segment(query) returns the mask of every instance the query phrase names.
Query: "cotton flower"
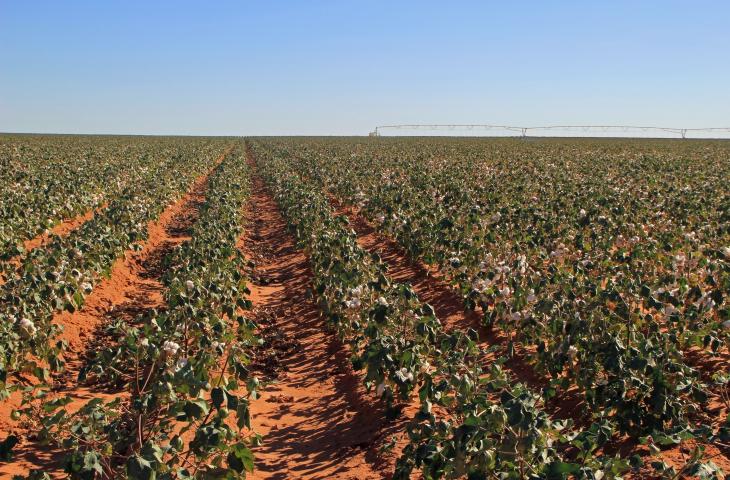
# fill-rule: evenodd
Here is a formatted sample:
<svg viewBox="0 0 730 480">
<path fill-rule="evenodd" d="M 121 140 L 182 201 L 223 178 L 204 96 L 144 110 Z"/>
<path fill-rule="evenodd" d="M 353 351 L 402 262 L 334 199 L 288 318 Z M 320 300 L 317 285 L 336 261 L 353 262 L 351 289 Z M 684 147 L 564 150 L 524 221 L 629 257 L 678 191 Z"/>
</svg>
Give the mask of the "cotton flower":
<svg viewBox="0 0 730 480">
<path fill-rule="evenodd" d="M 530 291 L 528 294 L 526 300 L 527 298 L 528 303 L 533 303 L 537 301 L 537 298 L 535 294 L 534 290 L 530 290 Z"/>
<path fill-rule="evenodd" d="M 568 349 L 567 354 L 570 359 L 573 360 L 575 359 L 578 353 L 578 349 L 573 345 L 571 345 Z"/>
<path fill-rule="evenodd" d="M 186 358 L 179 358 L 176 363 L 175 370 L 176 372 L 184 368 L 188 365 L 188 359 Z"/>
<path fill-rule="evenodd" d="M 663 309 L 663 313 L 668 317 L 674 314 L 675 314 L 679 313 L 678 309 L 673 306 L 674 305 L 669 304 L 665 305 Z"/>
<path fill-rule="evenodd" d="M 586 210 L 584 209 L 580 209 L 579 213 L 580 217 L 585 217 L 587 214 Z"/>
<path fill-rule="evenodd" d="M 349 295 L 355 298 L 359 298 L 362 294 L 363 290 L 362 286 L 358 286 L 356 287 L 351 289 L 349 293 L 351 294 Z"/>
<path fill-rule="evenodd" d="M 525 255 L 520 255 L 518 258 L 518 270 L 520 274 L 524 275 L 526 272 L 528 265 Z"/>
<path fill-rule="evenodd" d="M 476 291 L 481 293 L 483 292 L 490 286 L 491 282 L 487 279 L 477 278 L 473 283 L 473 287 Z"/>
<path fill-rule="evenodd" d="M 345 301 L 345 304 L 348 309 L 355 309 L 360 307 L 361 303 L 359 298 L 353 298 Z"/>
<path fill-rule="evenodd" d="M 405 367 L 401 369 L 401 373 L 407 380 L 412 382 L 414 378 L 412 372 L 409 372 Z"/>
<path fill-rule="evenodd" d="M 726 258 L 730 259 L 730 247 L 726 246 L 721 249 L 721 251 Z"/>
<path fill-rule="evenodd" d="M 511 289 L 507 286 L 506 286 L 499 290 L 500 295 L 504 297 L 509 297 L 511 294 Z"/>
<path fill-rule="evenodd" d="M 140 342 L 140 346 L 145 347 L 145 348 L 149 346 L 149 339 L 147 338 L 143 338 Z"/>
<path fill-rule="evenodd" d="M 192 289 L 193 291 L 195 285 L 193 284 L 195 283 L 190 280 L 187 280 L 185 283 L 186 288 L 188 292 L 192 292 Z"/>
<path fill-rule="evenodd" d="M 166 356 L 174 356 L 178 351 L 180 347 L 176 342 L 170 341 L 165 341 L 162 348 L 163 351 Z"/>
<path fill-rule="evenodd" d="M 83 293 L 90 294 L 93 290 L 93 289 L 92 285 L 88 282 L 84 282 L 80 284 L 81 289 L 85 292 Z"/>
<path fill-rule="evenodd" d="M 385 222 L 385 215 L 381 214 L 379 214 L 376 218 L 377 222 L 381 224 Z"/>
<path fill-rule="evenodd" d="M 380 296 L 377 300 L 377 303 L 382 306 L 388 306 L 388 302 L 387 301 L 384 297 Z"/>
<path fill-rule="evenodd" d="M 26 318 L 21 318 L 18 322 L 18 326 L 21 332 L 24 336 L 31 337 L 35 335 L 37 331 L 37 329 L 32 321 Z"/>
<path fill-rule="evenodd" d="M 703 308 L 708 310 L 713 308 L 716 304 L 714 300 L 710 297 L 711 296 L 707 294 L 702 297 L 698 303 L 699 306 Z"/>
</svg>

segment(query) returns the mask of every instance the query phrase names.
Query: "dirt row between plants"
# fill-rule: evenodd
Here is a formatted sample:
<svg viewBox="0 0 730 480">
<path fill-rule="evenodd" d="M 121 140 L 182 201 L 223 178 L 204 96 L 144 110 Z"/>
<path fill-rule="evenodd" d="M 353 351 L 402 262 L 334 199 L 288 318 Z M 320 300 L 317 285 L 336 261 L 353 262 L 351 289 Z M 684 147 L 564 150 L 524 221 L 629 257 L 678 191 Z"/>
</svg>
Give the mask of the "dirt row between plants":
<svg viewBox="0 0 730 480">
<path fill-rule="evenodd" d="M 337 214 L 346 215 L 358 238 L 358 244 L 364 249 L 372 253 L 377 253 L 388 267 L 389 276 L 396 281 L 411 284 L 421 300 L 433 306 L 437 316 L 442 322 L 446 329 L 473 328 L 478 331 L 481 342 L 486 346 L 500 345 L 505 347 L 508 340 L 504 333 L 485 328 L 478 313 L 465 310 L 460 296 L 442 276 L 439 272 L 421 262 L 410 257 L 397 242 L 379 233 L 353 206 L 342 204 L 335 198 L 331 196 L 331 203 Z M 504 365 L 515 375 L 516 380 L 521 381 L 535 388 L 539 388 L 545 385 L 545 378 L 540 377 L 526 361 L 527 352 L 517 352 L 516 356 Z M 551 401 L 547 406 L 548 411 L 554 418 L 586 421 L 580 412 L 582 401 L 576 396 L 570 395 L 566 398 L 559 397 Z M 658 457 L 679 470 L 691 454 L 691 443 L 663 450 Z M 638 445 L 636 440 L 626 437 L 610 446 L 611 454 L 616 453 L 626 456 L 635 454 L 648 455 L 649 451 L 646 446 Z M 730 458 L 715 445 L 705 445 L 705 457 L 712 460 L 726 472 L 730 472 Z M 629 475 L 625 478 L 654 478 L 655 474 L 651 468 L 645 468 L 636 476 Z M 494 355 L 489 355 L 482 360 L 486 362 L 494 359 Z"/>
<path fill-rule="evenodd" d="M 70 395 L 75 400 L 67 406 L 67 410 L 74 411 L 93 398 L 101 398 L 107 401 L 119 396 L 128 396 L 127 391 L 110 391 L 77 384 L 76 379 L 85 359 L 90 357 L 110 339 L 104 339 L 103 328 L 114 320 L 132 322 L 141 315 L 151 310 L 164 308 L 163 292 L 164 288 L 160 280 L 163 273 L 162 260 L 178 245 L 190 239 L 190 230 L 197 220 L 200 206 L 204 203 L 210 174 L 233 148 L 229 148 L 216 161 L 213 167 L 204 175 L 196 179 L 189 191 L 165 209 L 156 220 L 148 224 L 148 237 L 141 250 L 136 252 L 128 251 L 113 264 L 109 277 L 101 281 L 87 298 L 82 309 L 74 313 L 63 312 L 56 315 L 53 322 L 64 326 L 61 336 L 70 345 L 65 355 L 68 370 L 57 379 L 57 391 L 59 395 Z M 30 470 L 42 468 L 57 477 L 63 477 L 60 462 L 64 455 L 63 451 L 36 443 L 28 426 L 10 421 L 10 412 L 19 405 L 20 397 L 15 395 L 0 404 L 0 430 L 6 433 L 17 433 L 22 440 L 14 451 L 13 462 L 0 465 L 0 477 L 16 474 L 27 474 Z"/>
<path fill-rule="evenodd" d="M 377 447 L 387 427 L 382 410 L 372 396 L 367 397 L 358 374 L 352 370 L 349 360 L 349 351 L 327 327 L 311 295 L 312 276 L 307 257 L 296 245 L 276 204 L 260 178 L 256 176 L 248 209 L 248 219 L 243 248 L 247 258 L 256 264 L 250 273 L 253 311 L 248 313 L 257 321 L 267 344 L 254 362 L 268 384 L 262 388 L 260 398 L 251 403 L 252 429 L 264 436 L 262 445 L 254 450 L 255 468 L 252 479 L 364 479 L 383 478 L 389 467 L 378 458 Z"/>
</svg>

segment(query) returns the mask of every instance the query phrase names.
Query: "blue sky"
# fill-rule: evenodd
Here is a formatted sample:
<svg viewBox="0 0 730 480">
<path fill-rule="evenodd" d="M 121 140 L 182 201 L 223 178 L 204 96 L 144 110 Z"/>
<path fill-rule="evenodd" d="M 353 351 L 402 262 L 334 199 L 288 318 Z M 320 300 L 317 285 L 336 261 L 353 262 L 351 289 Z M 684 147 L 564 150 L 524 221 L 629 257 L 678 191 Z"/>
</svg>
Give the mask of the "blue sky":
<svg viewBox="0 0 730 480">
<path fill-rule="evenodd" d="M 258 135 L 263 134 L 365 134 L 376 125 L 396 123 L 498 123 L 522 125 L 571 124 L 635 124 L 692 127 L 730 125 L 730 1 L 685 1 L 443 2 L 329 1 L 194 2 L 184 1 L 0 1 L 0 131 L 29 132 Z"/>
</svg>

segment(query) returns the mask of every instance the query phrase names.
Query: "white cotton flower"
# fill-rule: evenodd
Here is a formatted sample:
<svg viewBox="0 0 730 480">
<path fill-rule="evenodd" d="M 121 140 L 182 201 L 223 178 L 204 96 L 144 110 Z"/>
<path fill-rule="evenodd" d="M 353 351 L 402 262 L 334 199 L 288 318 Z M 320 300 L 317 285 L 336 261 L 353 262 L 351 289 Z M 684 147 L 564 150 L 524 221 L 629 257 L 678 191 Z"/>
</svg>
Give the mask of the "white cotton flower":
<svg viewBox="0 0 730 480">
<path fill-rule="evenodd" d="M 575 359 L 578 353 L 578 349 L 573 345 L 571 345 L 568 349 L 567 354 L 570 359 L 573 360 Z"/>
<path fill-rule="evenodd" d="M 184 368 L 188 365 L 188 359 L 186 358 L 179 358 L 176 363 L 175 370 L 176 371 L 178 371 Z"/>
<path fill-rule="evenodd" d="M 384 297 L 380 296 L 377 300 L 377 303 L 382 306 L 388 306 L 388 302 L 387 301 Z"/>
<path fill-rule="evenodd" d="M 473 289 L 478 292 L 482 293 L 483 292 L 490 286 L 491 282 L 487 279 L 477 278 L 473 283 Z"/>
<path fill-rule="evenodd" d="M 140 342 L 140 346 L 145 347 L 145 348 L 149 346 L 149 339 L 147 338 L 143 338 Z"/>
<path fill-rule="evenodd" d="M 414 378 L 412 372 L 409 372 L 407 368 L 403 367 L 401 370 L 401 373 L 407 380 L 412 382 Z"/>
<path fill-rule="evenodd" d="M 509 297 L 511 294 L 511 290 L 509 286 L 506 286 L 499 290 L 500 295 L 504 297 Z"/>
<path fill-rule="evenodd" d="M 35 335 L 37 331 L 37 329 L 32 321 L 26 318 L 21 318 L 18 322 L 18 326 L 22 333 L 27 337 L 31 337 Z"/>
<path fill-rule="evenodd" d="M 176 342 L 170 341 L 165 341 L 162 348 L 163 351 L 166 356 L 173 356 L 176 354 L 180 347 Z"/>
<path fill-rule="evenodd" d="M 362 294 L 363 290 L 362 286 L 358 286 L 350 290 L 350 296 L 354 297 L 355 298 L 359 298 Z"/>
<path fill-rule="evenodd" d="M 352 299 L 345 301 L 345 304 L 348 309 L 355 309 L 360 307 L 361 303 L 359 298 L 352 298 Z"/>
<path fill-rule="evenodd" d="M 88 282 L 84 282 L 80 284 L 81 289 L 85 292 L 83 293 L 90 294 L 93 290 L 93 286 Z"/>
<path fill-rule="evenodd" d="M 584 209 L 580 209 L 579 213 L 580 217 L 585 217 L 587 214 L 586 210 Z"/>
<path fill-rule="evenodd" d="M 698 303 L 698 305 L 707 310 L 712 309 L 716 305 L 715 301 L 711 298 L 709 294 L 707 294 L 702 297 Z"/>
<path fill-rule="evenodd" d="M 194 289 L 195 286 L 193 281 L 189 280 L 187 280 L 185 284 L 187 291 L 190 292 Z"/>
<path fill-rule="evenodd" d="M 385 390 L 385 383 L 381 383 L 377 386 L 376 391 L 376 392 L 378 396 L 382 396 Z"/>
</svg>

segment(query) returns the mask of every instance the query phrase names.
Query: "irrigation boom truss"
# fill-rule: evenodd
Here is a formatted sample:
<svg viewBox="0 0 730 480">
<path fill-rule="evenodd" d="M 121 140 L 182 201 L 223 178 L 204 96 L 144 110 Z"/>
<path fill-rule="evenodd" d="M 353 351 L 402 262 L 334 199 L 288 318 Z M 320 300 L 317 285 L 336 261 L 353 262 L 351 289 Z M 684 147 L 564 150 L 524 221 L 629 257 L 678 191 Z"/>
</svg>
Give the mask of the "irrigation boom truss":
<svg viewBox="0 0 730 480">
<path fill-rule="evenodd" d="M 589 126 L 567 125 L 543 126 L 524 127 L 501 125 L 477 124 L 405 124 L 403 125 L 385 125 L 376 127 L 374 131 L 369 134 L 373 136 L 380 136 L 380 131 L 384 129 L 425 130 L 454 130 L 458 129 L 494 131 L 499 130 L 519 133 L 523 137 L 527 137 L 529 133 L 557 131 L 571 131 L 611 133 L 627 133 L 632 131 L 668 133 L 681 136 L 684 140 L 688 133 L 696 134 L 701 133 L 715 134 L 719 133 L 730 134 L 730 127 L 690 128 L 661 127 L 647 126 L 629 126 L 625 125 L 615 126 Z"/>
</svg>

